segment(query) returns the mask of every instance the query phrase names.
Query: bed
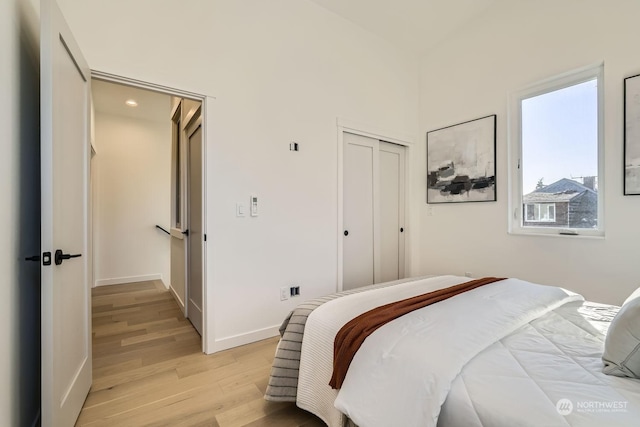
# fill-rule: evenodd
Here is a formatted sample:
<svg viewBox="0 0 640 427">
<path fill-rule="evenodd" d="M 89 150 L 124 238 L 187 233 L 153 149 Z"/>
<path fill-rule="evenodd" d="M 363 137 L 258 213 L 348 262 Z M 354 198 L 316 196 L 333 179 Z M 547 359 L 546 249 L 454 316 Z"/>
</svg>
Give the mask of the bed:
<svg viewBox="0 0 640 427">
<path fill-rule="evenodd" d="M 538 285 L 515 279 L 505 279 L 428 306 L 395 319 L 371 334 L 355 354 L 340 390 L 334 390 L 328 385 L 333 369 L 333 342 L 341 327 L 355 317 L 378 306 L 468 282 L 468 278 L 452 276 L 418 278 L 376 285 L 307 302 L 293 311 L 284 323 L 265 399 L 280 401 L 295 401 L 298 406 L 315 414 L 330 426 L 357 425 L 361 427 L 390 426 L 504 426 L 525 425 L 568 426 L 640 426 L 640 380 L 603 374 L 602 354 L 607 330 L 617 311 L 617 307 L 587 302 L 580 296 L 560 288 Z"/>
</svg>

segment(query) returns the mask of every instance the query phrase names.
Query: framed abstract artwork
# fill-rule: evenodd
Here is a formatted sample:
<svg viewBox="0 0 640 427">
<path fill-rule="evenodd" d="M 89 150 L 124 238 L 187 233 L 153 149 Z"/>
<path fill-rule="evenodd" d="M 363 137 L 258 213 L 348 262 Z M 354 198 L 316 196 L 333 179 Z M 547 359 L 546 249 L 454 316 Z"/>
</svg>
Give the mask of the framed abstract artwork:
<svg viewBox="0 0 640 427">
<path fill-rule="evenodd" d="M 496 201 L 496 114 L 427 132 L 427 203 L 450 203 Z"/>
<path fill-rule="evenodd" d="M 640 75 L 635 75 L 624 79 L 624 186 L 624 195 L 640 195 Z"/>
</svg>

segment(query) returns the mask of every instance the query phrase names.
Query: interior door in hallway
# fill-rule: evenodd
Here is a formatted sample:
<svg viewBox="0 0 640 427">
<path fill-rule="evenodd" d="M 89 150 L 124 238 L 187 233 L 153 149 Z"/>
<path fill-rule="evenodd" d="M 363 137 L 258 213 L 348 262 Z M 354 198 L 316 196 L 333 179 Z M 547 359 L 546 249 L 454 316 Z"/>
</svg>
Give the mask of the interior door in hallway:
<svg viewBox="0 0 640 427">
<path fill-rule="evenodd" d="M 202 116 L 198 113 L 187 128 L 188 170 L 187 184 L 188 192 L 187 196 L 188 204 L 188 268 L 187 291 L 187 316 L 198 332 L 202 337 L 203 309 L 203 265 L 204 261 L 203 198 L 203 141 Z"/>
<path fill-rule="evenodd" d="M 405 153 L 406 149 L 402 146 L 385 142 L 372 138 L 345 132 L 343 136 L 343 226 L 343 289 L 347 290 L 376 283 L 404 278 L 404 259 L 405 245 L 404 241 L 405 197 Z"/>
<path fill-rule="evenodd" d="M 92 379 L 91 336 L 90 322 L 89 249 L 88 241 L 90 128 L 90 70 L 61 13 L 54 1 L 42 0 L 41 5 L 41 245 L 41 296 L 42 426 L 73 426 L 90 388 Z"/>
</svg>

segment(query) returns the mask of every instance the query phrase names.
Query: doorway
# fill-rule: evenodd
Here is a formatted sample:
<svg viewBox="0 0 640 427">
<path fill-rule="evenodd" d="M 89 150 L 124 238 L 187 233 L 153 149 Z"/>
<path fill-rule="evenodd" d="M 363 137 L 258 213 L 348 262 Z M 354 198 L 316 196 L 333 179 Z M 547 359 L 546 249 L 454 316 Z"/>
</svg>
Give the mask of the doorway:
<svg viewBox="0 0 640 427">
<path fill-rule="evenodd" d="M 388 142 L 381 139 L 344 130 L 342 134 L 342 229 L 339 237 L 342 241 L 342 289 L 347 290 L 372 284 L 405 278 L 406 180 L 406 165 L 407 149 L 404 145 Z"/>
<path fill-rule="evenodd" d="M 94 270 L 93 286 L 153 281 L 161 282 L 170 291 L 183 313 L 193 324 L 200 335 L 204 337 L 205 253 L 204 134 L 203 115 L 205 97 L 95 72 L 92 79 L 95 113 L 95 155 L 92 161 L 93 224 Z M 203 338 L 202 349 L 206 348 Z"/>
</svg>

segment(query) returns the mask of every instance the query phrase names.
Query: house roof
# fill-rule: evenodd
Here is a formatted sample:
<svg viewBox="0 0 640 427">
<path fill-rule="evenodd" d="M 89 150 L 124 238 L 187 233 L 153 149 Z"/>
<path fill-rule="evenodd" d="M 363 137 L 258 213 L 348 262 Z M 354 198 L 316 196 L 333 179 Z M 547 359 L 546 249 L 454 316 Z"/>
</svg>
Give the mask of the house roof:
<svg viewBox="0 0 640 427">
<path fill-rule="evenodd" d="M 538 193 L 534 192 L 523 196 L 523 203 L 533 203 L 556 202 L 567 202 L 574 198 L 582 193 L 575 192 L 563 193 Z"/>
<path fill-rule="evenodd" d="M 524 203 L 562 202 L 567 202 L 576 197 L 586 192 L 590 192 L 596 195 L 595 191 L 573 180 L 565 178 L 560 179 L 560 180 L 528 194 L 524 195 L 523 200 Z"/>
</svg>

